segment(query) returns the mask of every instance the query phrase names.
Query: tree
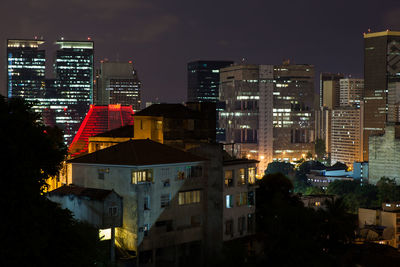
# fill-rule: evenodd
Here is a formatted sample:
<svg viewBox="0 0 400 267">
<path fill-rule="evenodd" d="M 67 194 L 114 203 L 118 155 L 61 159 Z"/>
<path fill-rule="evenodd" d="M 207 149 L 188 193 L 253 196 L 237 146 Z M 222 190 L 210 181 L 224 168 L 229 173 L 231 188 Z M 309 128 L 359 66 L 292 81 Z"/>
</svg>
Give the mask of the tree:
<svg viewBox="0 0 400 267">
<path fill-rule="evenodd" d="M 395 179 L 391 179 L 386 177 L 382 177 L 377 183 L 376 185 L 378 189 L 378 196 L 379 200 L 381 203 L 386 202 L 400 201 L 400 195 L 399 188 L 396 184 L 396 183 Z"/>
<path fill-rule="evenodd" d="M 325 157 L 326 153 L 325 142 L 324 140 L 319 138 L 315 142 L 315 152 L 318 160 L 322 160 Z"/>
<path fill-rule="evenodd" d="M 285 162 L 274 161 L 274 162 L 269 163 L 267 168 L 265 172 L 265 174 L 273 174 L 280 173 L 286 176 L 287 176 L 293 172 L 294 171 L 294 167 L 292 164 Z"/>
<path fill-rule="evenodd" d="M 2 238 L 0 248 L 0 266 L 92 266 L 101 262 L 100 244 L 97 230 L 89 225 L 75 221 L 70 213 L 47 199 L 44 194 L 47 178 L 57 174 L 61 163 L 64 159 L 67 151 L 59 129 L 46 127 L 42 124 L 39 116 L 31 110 L 29 105 L 21 99 L 6 99 L 0 96 L 0 137 L 2 141 L 3 165 L 0 182 L 3 189 L 1 199 L 4 217 L 1 221 L 0 235 Z"/>
</svg>

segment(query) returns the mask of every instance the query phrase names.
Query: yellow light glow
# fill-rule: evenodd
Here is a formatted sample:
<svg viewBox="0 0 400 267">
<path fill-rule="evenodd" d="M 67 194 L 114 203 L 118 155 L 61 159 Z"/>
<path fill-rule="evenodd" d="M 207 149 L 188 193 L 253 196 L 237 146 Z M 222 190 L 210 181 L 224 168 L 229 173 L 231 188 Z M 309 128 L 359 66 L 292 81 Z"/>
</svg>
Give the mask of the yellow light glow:
<svg viewBox="0 0 400 267">
<path fill-rule="evenodd" d="M 251 155 L 249 154 L 247 154 L 247 158 L 250 158 Z"/>
<path fill-rule="evenodd" d="M 111 238 L 111 228 L 107 228 L 109 229 L 100 229 L 99 232 L 99 238 L 102 240 L 110 240 Z"/>
<path fill-rule="evenodd" d="M 265 157 L 264 156 L 260 156 L 260 159 L 263 160 L 264 160 Z"/>
</svg>

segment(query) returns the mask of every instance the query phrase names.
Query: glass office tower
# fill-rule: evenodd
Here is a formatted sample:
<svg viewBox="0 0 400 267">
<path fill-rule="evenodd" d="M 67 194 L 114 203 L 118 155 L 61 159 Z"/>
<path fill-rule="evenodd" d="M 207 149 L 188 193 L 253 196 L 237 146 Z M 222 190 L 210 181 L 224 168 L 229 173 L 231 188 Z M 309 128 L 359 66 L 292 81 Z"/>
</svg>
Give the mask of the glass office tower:
<svg viewBox="0 0 400 267">
<path fill-rule="evenodd" d="M 226 137 L 225 134 L 225 130 L 219 126 L 218 116 L 219 112 L 222 112 L 225 108 L 225 103 L 219 101 L 220 69 L 227 67 L 233 64 L 233 61 L 207 61 L 201 60 L 187 63 L 187 80 L 188 78 L 187 96 L 188 102 L 211 102 L 216 103 L 216 112 L 217 116 L 216 121 L 216 140 L 220 142 L 224 141 Z"/>
<path fill-rule="evenodd" d="M 14 97 L 21 97 L 29 101 L 35 100 L 43 95 L 45 87 L 45 51 L 38 47 L 45 42 L 42 40 L 21 40 L 9 39 L 7 42 L 7 93 L 9 98 Z"/>
<path fill-rule="evenodd" d="M 56 90 L 58 93 L 59 98 L 69 100 L 64 102 L 70 118 L 69 122 L 65 125 L 64 130 L 66 134 L 65 138 L 67 143 L 69 144 L 78 130 L 80 125 L 89 109 L 90 104 L 92 104 L 93 82 L 93 69 L 94 45 L 92 41 L 72 41 L 60 40 L 55 43 L 60 46 L 56 53 L 54 68 L 56 75 Z"/>
</svg>

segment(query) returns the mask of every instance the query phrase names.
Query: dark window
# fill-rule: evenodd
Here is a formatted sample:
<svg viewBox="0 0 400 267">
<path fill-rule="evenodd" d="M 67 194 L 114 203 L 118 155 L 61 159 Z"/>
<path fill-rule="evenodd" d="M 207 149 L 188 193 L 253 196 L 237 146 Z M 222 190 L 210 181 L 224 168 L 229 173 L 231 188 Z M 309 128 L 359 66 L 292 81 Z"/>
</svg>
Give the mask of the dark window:
<svg viewBox="0 0 400 267">
<path fill-rule="evenodd" d="M 227 220 L 225 223 L 225 234 L 228 235 L 233 235 L 233 220 Z"/>
</svg>

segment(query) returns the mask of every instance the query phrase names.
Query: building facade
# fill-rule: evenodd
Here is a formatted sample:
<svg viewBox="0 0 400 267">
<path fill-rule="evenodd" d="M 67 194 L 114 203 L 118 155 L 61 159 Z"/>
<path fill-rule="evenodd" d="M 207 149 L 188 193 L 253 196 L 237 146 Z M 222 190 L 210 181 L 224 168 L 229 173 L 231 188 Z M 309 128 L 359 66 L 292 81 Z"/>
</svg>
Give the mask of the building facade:
<svg viewBox="0 0 400 267">
<path fill-rule="evenodd" d="M 223 198 L 224 202 L 223 215 L 223 240 L 226 241 L 247 236 L 253 234 L 255 231 L 255 194 L 256 170 L 258 161 L 245 159 L 232 159 L 230 160 L 225 160 L 223 169 L 224 171 L 224 181 Z"/>
<path fill-rule="evenodd" d="M 43 97 L 45 89 L 45 51 L 39 47 L 45 42 L 42 40 L 21 40 L 9 39 L 7 42 L 7 83 L 8 97 L 20 97 L 32 102 Z"/>
<path fill-rule="evenodd" d="M 93 67 L 94 53 L 94 43 L 91 41 L 74 41 L 60 40 L 55 43 L 60 47 L 56 52 L 56 56 L 54 66 L 57 82 L 56 84 L 58 93 L 60 98 L 73 100 L 75 102 L 69 104 L 67 108 L 66 108 L 71 115 L 72 120 L 67 124 L 64 125 L 64 131 L 69 133 L 69 135 L 65 137 L 67 144 L 71 143 L 73 138 L 77 132 L 81 123 L 84 119 L 89 109 L 89 107 L 93 102 L 93 87 L 94 71 Z"/>
<path fill-rule="evenodd" d="M 168 264 L 191 259 L 201 254 L 202 249 L 201 242 L 208 220 L 206 210 L 208 194 L 205 188 L 208 180 L 203 158 L 191 154 L 150 140 L 131 140 L 69 161 L 67 174 L 64 179 L 67 184 L 72 183 L 79 186 L 113 190 L 123 198 L 123 226 L 116 229 L 116 244 L 125 250 L 139 252 L 139 262 L 151 262 L 154 267 L 156 262 Z M 198 264 L 203 260 L 199 257 Z"/>
<path fill-rule="evenodd" d="M 365 104 L 364 115 L 364 140 L 363 151 L 365 160 L 369 160 L 368 138 L 372 135 L 376 135 L 383 134 L 385 129 L 385 123 L 388 122 L 388 95 L 393 93 L 388 91 L 392 89 L 391 84 L 400 82 L 400 64 L 398 63 L 400 59 L 400 31 L 388 31 L 369 33 L 364 34 L 364 100 Z"/>
<path fill-rule="evenodd" d="M 245 157 L 260 160 L 259 170 L 263 171 L 267 167 L 268 163 L 274 160 L 291 161 L 296 161 L 306 156 L 308 152 L 313 153 L 314 149 L 315 130 L 314 111 L 314 67 L 310 65 L 296 65 L 284 64 L 279 66 L 265 65 L 235 65 L 220 70 L 221 83 L 220 92 L 220 100 L 226 103 L 226 110 L 220 114 L 220 124 L 226 131 L 225 143 L 238 143 L 237 157 Z"/>
<path fill-rule="evenodd" d="M 363 102 L 364 88 L 364 80 L 362 79 L 347 78 L 345 79 L 340 79 L 340 106 L 351 106 L 360 107 L 362 100 Z"/>
<path fill-rule="evenodd" d="M 396 184 L 400 182 L 400 130 L 398 125 L 388 125 L 385 130 L 385 133 L 382 135 L 369 136 L 369 183 L 375 184 L 383 177 L 391 178 L 396 180 Z"/>
<path fill-rule="evenodd" d="M 216 104 L 216 140 L 219 142 L 225 140 L 225 130 L 219 126 L 219 112 L 223 111 L 225 107 L 224 103 L 219 101 L 219 97 L 220 75 L 219 76 L 220 69 L 229 66 L 234 63 L 231 61 L 205 61 L 201 60 L 187 63 L 187 102 L 211 102 Z"/>
<path fill-rule="evenodd" d="M 137 71 L 134 69 L 132 61 L 126 62 L 115 62 L 101 61 L 99 70 L 97 70 L 96 77 L 96 81 L 94 101 L 96 105 L 107 105 L 112 104 L 131 105 L 135 112 L 141 110 L 141 83 L 138 77 Z"/>
<path fill-rule="evenodd" d="M 331 142 L 332 114 L 332 110 L 325 107 L 320 107 L 320 109 L 315 111 L 315 138 L 324 140 L 325 144 L 325 150 L 327 154 L 331 154 Z"/>
<path fill-rule="evenodd" d="M 323 72 L 320 75 L 320 106 L 332 109 L 340 106 L 340 79 L 344 79 L 344 74 L 337 73 L 333 73 Z"/>
<path fill-rule="evenodd" d="M 187 92 L 187 96 L 188 102 L 213 102 L 215 103 L 219 101 L 219 89 L 220 77 L 219 72 L 221 68 L 224 68 L 234 63 L 231 61 L 202 61 L 195 61 L 187 63 L 187 79 L 188 83 Z"/>
<path fill-rule="evenodd" d="M 353 166 L 354 161 L 363 161 L 362 145 L 363 139 L 362 129 L 363 121 L 363 112 L 362 108 L 350 107 L 340 107 L 342 108 L 337 108 L 332 111 L 332 119 L 331 142 L 332 147 L 331 150 L 331 163 L 342 162 L 349 166 Z"/>
</svg>

